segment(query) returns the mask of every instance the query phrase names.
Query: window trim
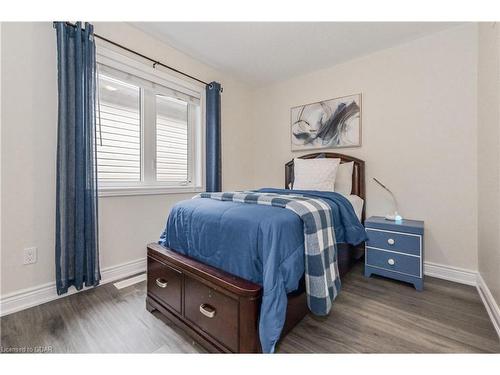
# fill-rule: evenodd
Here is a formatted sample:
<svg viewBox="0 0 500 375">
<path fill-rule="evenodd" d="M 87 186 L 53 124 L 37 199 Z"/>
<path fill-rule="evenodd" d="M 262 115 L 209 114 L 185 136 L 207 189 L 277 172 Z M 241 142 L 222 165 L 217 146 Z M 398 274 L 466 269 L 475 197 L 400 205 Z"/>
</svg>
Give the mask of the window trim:
<svg viewBox="0 0 500 375">
<path fill-rule="evenodd" d="M 115 186 L 99 187 L 99 197 L 122 196 L 156 195 L 173 194 L 184 194 L 204 192 L 206 188 L 202 187 L 195 187 L 191 186 L 183 187 L 167 187 L 163 186 L 141 185 L 136 187 L 128 186 L 119 187 Z"/>
<path fill-rule="evenodd" d="M 110 49 L 102 43 L 97 42 L 96 47 L 96 62 L 126 74 L 130 74 L 168 88 L 179 91 L 199 99 L 200 103 L 200 128 L 198 132 L 189 125 L 188 130 L 190 135 L 189 142 L 188 160 L 192 167 L 190 174 L 194 184 L 185 187 L 177 184 L 170 186 L 166 182 L 146 180 L 145 176 L 146 170 L 141 170 L 141 182 L 132 182 L 98 183 L 98 197 L 115 196 L 122 196 L 199 193 L 205 190 L 205 87 L 200 84 L 190 82 L 168 73 L 129 56 Z M 147 148 L 156 155 L 156 138 L 152 145 L 141 139 L 141 158 Z M 141 121 L 143 139 L 145 133 L 145 123 L 144 98 L 141 96 Z M 157 167 L 149 166 L 145 168 L 151 169 L 150 173 L 155 173 Z M 145 89 L 141 87 L 141 95 Z M 188 110 L 189 116 L 193 111 Z M 157 160 L 155 156 L 152 160 Z"/>
</svg>

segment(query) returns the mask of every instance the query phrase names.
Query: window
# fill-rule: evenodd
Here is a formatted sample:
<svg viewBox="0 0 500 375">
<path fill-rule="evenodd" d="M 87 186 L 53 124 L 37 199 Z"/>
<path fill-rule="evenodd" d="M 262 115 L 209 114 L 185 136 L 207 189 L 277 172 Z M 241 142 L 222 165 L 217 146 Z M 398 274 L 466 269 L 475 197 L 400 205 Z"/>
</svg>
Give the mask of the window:
<svg viewBox="0 0 500 375">
<path fill-rule="evenodd" d="M 118 61 L 108 58 L 109 54 L 100 56 L 98 51 L 98 87 L 96 111 L 96 137 L 98 174 L 100 195 L 121 195 L 191 191 L 202 191 L 202 110 L 203 88 L 193 86 L 184 87 L 177 82 L 169 82 L 165 73 L 161 75 L 134 60 L 128 65 L 123 63 L 123 57 Z"/>
<path fill-rule="evenodd" d="M 99 74 L 99 94 L 96 132 L 97 140 L 98 172 L 98 178 L 100 182 L 127 181 L 141 181 L 141 131 L 140 88 L 105 75 Z"/>
<path fill-rule="evenodd" d="M 188 163 L 188 104 L 181 100 L 161 95 L 156 95 L 156 161 L 156 177 L 158 181 L 181 182 L 189 182 Z"/>
</svg>

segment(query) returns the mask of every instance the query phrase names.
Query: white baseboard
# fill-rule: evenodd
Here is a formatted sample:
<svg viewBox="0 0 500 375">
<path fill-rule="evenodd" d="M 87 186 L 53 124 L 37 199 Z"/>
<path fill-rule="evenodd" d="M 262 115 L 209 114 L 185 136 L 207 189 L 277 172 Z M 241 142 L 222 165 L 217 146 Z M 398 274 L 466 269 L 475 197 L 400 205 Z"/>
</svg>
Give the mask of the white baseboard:
<svg viewBox="0 0 500 375">
<path fill-rule="evenodd" d="M 425 275 L 468 285 L 475 286 L 486 309 L 494 327 L 500 339 L 500 310 L 499 306 L 495 300 L 488 287 L 479 273 L 474 271 L 455 267 L 446 266 L 434 263 L 426 262 L 424 264 L 424 273 Z"/>
<path fill-rule="evenodd" d="M 473 286 L 477 286 L 477 272 L 471 270 L 455 267 L 447 266 L 439 264 L 428 262 L 424 262 L 424 275 L 438 278 L 450 281 Z"/>
<path fill-rule="evenodd" d="M 79 292 L 75 288 L 71 288 L 66 294 L 59 296 L 56 291 L 55 281 L 37 287 L 29 288 L 14 292 L 0 297 L 0 316 L 6 315 L 35 306 L 60 298 Z M 136 260 L 109 267 L 101 270 L 101 285 L 134 275 L 146 271 L 146 258 L 142 258 Z M 84 288 L 84 290 L 89 288 Z"/>
<path fill-rule="evenodd" d="M 477 289 L 490 318 L 492 322 L 500 339 L 500 308 L 490 291 L 487 285 L 479 272 L 477 275 Z"/>
</svg>

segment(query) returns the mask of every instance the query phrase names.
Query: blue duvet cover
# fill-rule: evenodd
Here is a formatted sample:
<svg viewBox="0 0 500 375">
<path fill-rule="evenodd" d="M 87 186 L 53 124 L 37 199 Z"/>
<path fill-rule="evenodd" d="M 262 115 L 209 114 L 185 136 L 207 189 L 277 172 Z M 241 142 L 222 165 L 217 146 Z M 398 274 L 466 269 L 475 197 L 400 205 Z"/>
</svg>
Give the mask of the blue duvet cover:
<svg viewBox="0 0 500 375">
<path fill-rule="evenodd" d="M 304 244 L 303 223 L 299 216 L 289 210 L 276 207 L 199 198 L 180 202 L 173 207 L 167 221 L 166 229 L 161 236 L 159 243 L 178 252 L 263 286 L 263 294 L 259 325 L 259 334 L 263 352 L 273 352 L 285 322 L 287 303 L 287 294 L 297 289 L 300 280 L 304 273 Z M 265 188 L 257 191 L 284 194 L 299 194 L 324 200 L 332 209 L 333 218 L 337 243 L 358 244 L 366 239 L 365 230 L 357 218 L 350 202 L 340 194 L 332 192 L 290 190 Z"/>
</svg>

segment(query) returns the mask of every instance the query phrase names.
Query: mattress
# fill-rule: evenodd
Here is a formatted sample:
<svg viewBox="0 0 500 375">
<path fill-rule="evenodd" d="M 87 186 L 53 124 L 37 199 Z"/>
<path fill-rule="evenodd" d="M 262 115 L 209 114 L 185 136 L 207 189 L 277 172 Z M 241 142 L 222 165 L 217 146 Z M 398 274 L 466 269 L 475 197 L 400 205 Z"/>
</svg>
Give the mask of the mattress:
<svg viewBox="0 0 500 375">
<path fill-rule="evenodd" d="M 364 204 L 364 200 L 360 197 L 356 195 L 344 195 L 344 196 L 351 204 L 358 219 L 359 220 L 361 221 L 362 212 Z"/>
</svg>

